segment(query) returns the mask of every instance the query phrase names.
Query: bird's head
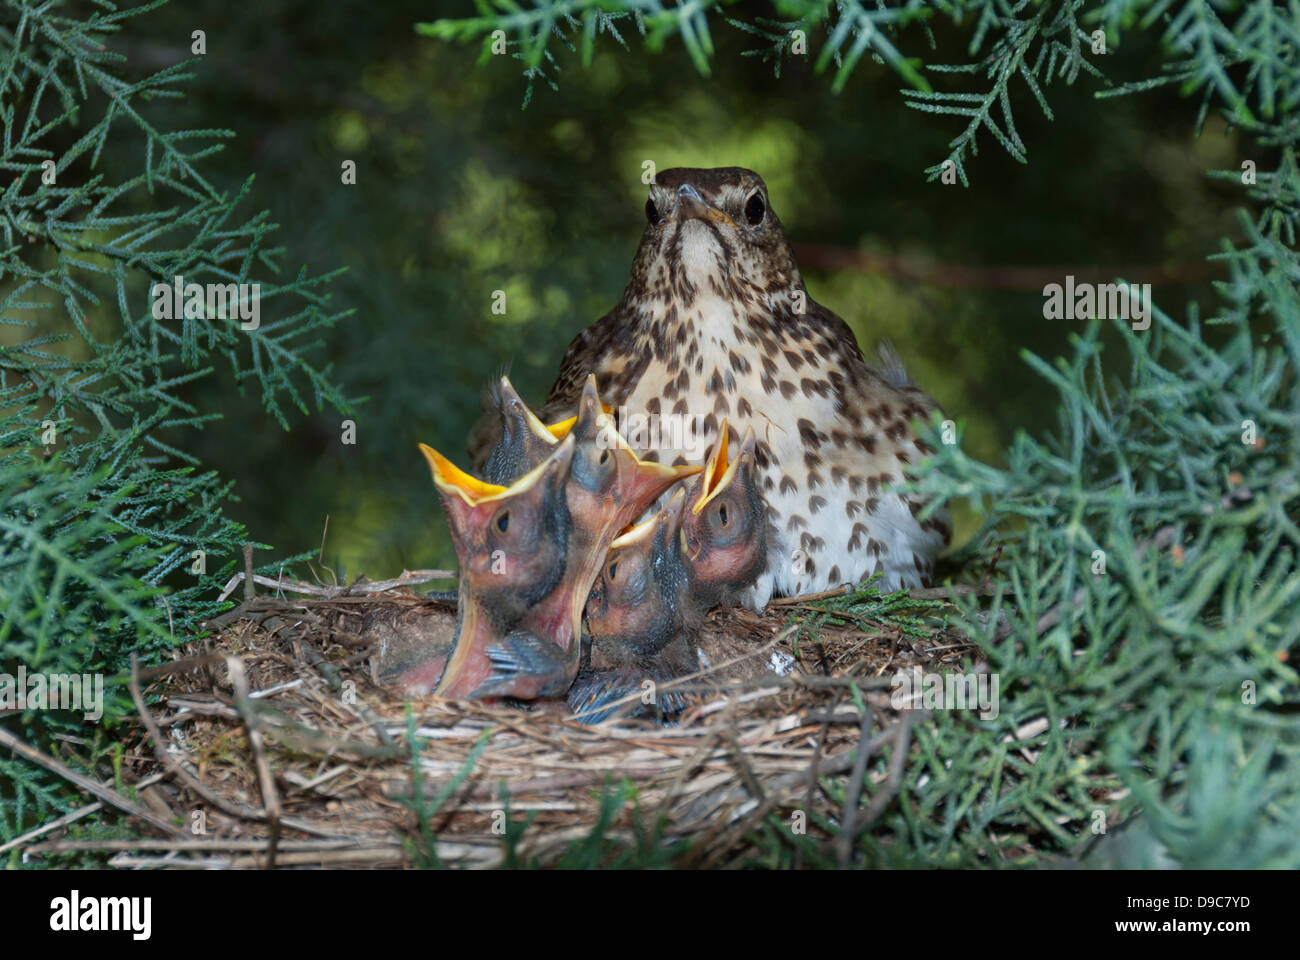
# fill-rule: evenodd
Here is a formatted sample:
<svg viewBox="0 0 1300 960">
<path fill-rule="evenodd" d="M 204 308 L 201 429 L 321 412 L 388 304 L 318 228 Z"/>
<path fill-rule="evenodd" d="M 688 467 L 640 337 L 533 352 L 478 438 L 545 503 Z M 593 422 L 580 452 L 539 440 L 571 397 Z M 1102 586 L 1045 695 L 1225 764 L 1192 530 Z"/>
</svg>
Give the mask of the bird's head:
<svg viewBox="0 0 1300 960">
<path fill-rule="evenodd" d="M 680 480 L 700 472 L 699 465 L 671 466 L 641 459 L 615 428 L 614 421 L 599 400 L 594 376 L 589 376 L 580 399 L 577 415 L 568 433 L 576 442 L 572 470 L 572 479 L 567 488 L 569 506 L 575 520 L 575 534 L 594 546 L 591 552 L 602 556 L 612 539 L 643 514 L 663 493 Z"/>
<path fill-rule="evenodd" d="M 564 490 L 572 465 L 575 441 L 567 440 L 557 444 L 552 454 L 542 463 L 507 487 L 485 482 L 462 471 L 437 451 L 421 443 L 447 516 L 460 567 L 460 613 L 455 646 L 436 692 L 445 696 L 466 696 L 491 674 L 487 648 L 561 585 L 571 526 Z"/>
<path fill-rule="evenodd" d="M 747 429 L 738 453 L 732 454 L 728 425 L 724 419 L 703 471 L 693 484 L 683 528 L 686 555 L 692 570 L 697 598 L 706 605 L 733 601 L 737 593 L 754 582 L 766 566 L 767 515 L 755 465 L 755 438 L 752 427 Z"/>
<path fill-rule="evenodd" d="M 657 653 L 681 631 L 690 584 L 689 571 L 683 561 L 680 530 L 685 508 L 685 492 L 679 489 L 662 509 L 652 517 L 624 533 L 613 542 L 587 604 L 587 622 L 593 645 L 593 657 L 611 663 L 620 663 Z"/>
<path fill-rule="evenodd" d="M 557 444 L 548 458 L 508 486 L 489 483 L 470 476 L 433 448 L 419 444 L 429 465 L 445 511 L 463 576 L 469 580 L 471 587 L 492 592 L 503 589 L 545 588 L 545 574 L 562 564 L 570 524 L 564 490 L 572 463 L 574 444 L 570 441 Z"/>
<path fill-rule="evenodd" d="M 650 187 L 645 209 L 647 224 L 632 270 L 632 286 L 652 298 L 691 301 L 698 291 L 717 287 L 717 292 L 749 299 L 786 295 L 802 289 L 802 281 L 780 221 L 770 204 L 767 187 L 759 174 L 741 167 L 705 168 L 674 168 L 661 171 Z"/>
<path fill-rule="evenodd" d="M 553 451 L 563 434 L 544 425 L 521 398 L 507 377 L 503 376 L 489 391 L 489 406 L 498 416 L 501 437 L 488 453 L 483 466 L 483 478 L 497 484 L 507 484 L 526 473 L 545 460 Z"/>
</svg>

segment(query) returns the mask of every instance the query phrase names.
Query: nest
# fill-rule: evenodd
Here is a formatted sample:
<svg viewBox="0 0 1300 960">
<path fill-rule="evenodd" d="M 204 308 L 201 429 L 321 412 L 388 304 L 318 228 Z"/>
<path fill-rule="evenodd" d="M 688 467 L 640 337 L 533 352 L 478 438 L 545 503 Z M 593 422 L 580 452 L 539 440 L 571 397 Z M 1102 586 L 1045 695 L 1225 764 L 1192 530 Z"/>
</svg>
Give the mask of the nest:
<svg viewBox="0 0 1300 960">
<path fill-rule="evenodd" d="M 164 841 L 122 841 L 111 865 L 183 867 L 405 867 L 436 863 L 489 869 L 509 861 L 550 866 L 597 831 L 607 858 L 643 845 L 648 828 L 676 866 L 733 866 L 754 860 L 756 827 L 774 817 L 819 842 L 841 863 L 852 862 L 855 837 L 871 826 L 896 793 L 910 745 L 910 726 L 925 714 L 890 707 L 890 679 L 897 669 L 917 664 L 931 671 L 958 664 L 964 649 L 945 633 L 919 642 L 848 616 L 820 627 L 814 640 L 799 635 L 816 597 L 776 600 L 764 614 L 735 610 L 713 612 L 699 640 L 709 667 L 681 683 L 691 703 L 675 725 L 625 718 L 585 726 L 560 702 L 521 707 L 435 698 L 403 700 L 375 679 L 401 643 L 424 644 L 455 626 L 454 605 L 412 592 L 408 579 L 343 589 L 277 585 L 279 596 L 252 598 L 213 624 L 214 635 L 175 651 L 175 662 L 133 674 L 132 692 L 140 714 L 138 741 L 128 753 L 142 800 L 164 820 L 189 825 Z"/>
</svg>

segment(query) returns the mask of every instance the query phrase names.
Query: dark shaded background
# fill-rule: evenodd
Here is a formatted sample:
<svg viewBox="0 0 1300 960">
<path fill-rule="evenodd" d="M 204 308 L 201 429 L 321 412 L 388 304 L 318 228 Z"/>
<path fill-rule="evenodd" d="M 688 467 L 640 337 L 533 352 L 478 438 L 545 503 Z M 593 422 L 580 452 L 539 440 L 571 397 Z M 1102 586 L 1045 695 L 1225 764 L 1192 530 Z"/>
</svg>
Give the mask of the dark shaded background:
<svg viewBox="0 0 1300 960">
<path fill-rule="evenodd" d="M 943 158 L 962 121 L 906 109 L 894 73 L 865 60 L 840 96 L 806 63 L 787 65 L 779 79 L 757 58 L 740 56 L 753 39 L 720 23 L 712 78 L 700 78 L 678 42 L 650 55 L 629 29 L 630 53 L 603 41 L 589 70 L 565 52 L 556 94 L 540 84 L 525 111 L 520 63 L 503 56 L 476 67 L 479 50 L 417 37 L 414 22 L 473 12 L 471 3 L 264 2 L 239 4 L 178 2 L 132 22 L 117 45 L 140 71 L 186 59 L 193 29 L 205 29 L 208 45 L 187 99 L 157 108 L 171 129 L 228 126 L 239 136 L 204 167 L 212 180 L 232 188 L 255 171 L 254 204 L 271 208 L 286 249 L 285 273 L 349 268 L 334 286 L 333 305 L 356 311 L 324 338 L 345 391 L 369 398 L 356 410 L 358 444 L 340 443 L 340 416 L 320 414 L 286 434 L 261 410 L 257 393 L 196 395 L 202 409 L 226 414 L 199 436 L 195 454 L 237 482 L 236 517 L 283 555 L 317 547 L 329 516 L 324 559 L 340 578 L 454 563 L 417 440 L 461 458 L 483 385 L 506 364 L 525 398 L 543 399 L 569 338 L 617 302 L 643 225 L 642 165 L 743 165 L 759 170 L 799 252 L 811 294 L 846 318 L 869 354 L 886 335 L 951 417 L 967 422 L 966 448 L 995 463 L 1017 430 L 1036 431 L 1052 423 L 1054 394 L 1019 359 L 1022 348 L 1054 357 L 1081 324 L 1043 321 L 1041 285 L 1064 280 L 1065 268 L 1141 280 L 1163 266 L 1185 281 L 1156 280 L 1154 299 L 1176 316 L 1214 273 L 1202 260 L 1232 228 L 1233 190 L 1204 177 L 1206 168 L 1239 166 L 1235 138 L 1213 119 L 1199 140 L 1193 136 L 1195 106 L 1169 91 L 1098 103 L 1093 80 L 1047 89 L 1058 120 L 1048 123 L 1025 89 L 1017 88 L 1017 122 L 1031 162 L 1021 167 L 987 137 L 970 170 L 972 188 L 927 183 L 921 170 Z M 1155 40 L 1131 45 L 1107 60 L 1116 81 L 1151 75 Z M 965 37 L 939 29 L 940 56 L 929 53 L 920 31 L 904 35 L 902 50 L 942 63 L 963 56 Z M 856 251 L 869 254 L 865 268 L 832 268 Z M 341 184 L 340 164 L 356 160 L 358 185 Z M 507 315 L 489 312 L 495 289 L 507 291 Z M 1002 268 L 1047 268 L 1024 278 Z M 955 81 L 976 91 L 979 77 Z"/>
</svg>

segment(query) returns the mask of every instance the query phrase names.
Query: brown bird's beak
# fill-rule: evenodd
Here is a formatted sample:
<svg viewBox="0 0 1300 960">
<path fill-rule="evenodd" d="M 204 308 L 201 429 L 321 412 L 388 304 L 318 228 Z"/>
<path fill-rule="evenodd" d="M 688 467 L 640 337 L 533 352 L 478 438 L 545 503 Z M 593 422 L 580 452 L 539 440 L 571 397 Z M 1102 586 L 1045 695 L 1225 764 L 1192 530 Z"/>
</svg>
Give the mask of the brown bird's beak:
<svg viewBox="0 0 1300 960">
<path fill-rule="evenodd" d="M 705 200 L 694 186 L 685 183 L 679 186 L 677 193 L 677 201 L 674 215 L 677 220 L 684 221 L 691 218 L 725 223 L 734 227 L 735 223 L 728 215 Z"/>
</svg>

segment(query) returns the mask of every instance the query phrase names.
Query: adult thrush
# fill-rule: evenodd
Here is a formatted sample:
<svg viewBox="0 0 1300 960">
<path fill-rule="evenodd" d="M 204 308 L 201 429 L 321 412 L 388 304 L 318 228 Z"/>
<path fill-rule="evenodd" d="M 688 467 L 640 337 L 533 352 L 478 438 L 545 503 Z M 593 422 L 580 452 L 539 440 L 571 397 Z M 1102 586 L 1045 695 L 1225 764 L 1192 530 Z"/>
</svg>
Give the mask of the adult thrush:
<svg viewBox="0 0 1300 960">
<path fill-rule="evenodd" d="M 755 458 L 771 523 L 767 569 L 743 599 L 762 609 L 774 591 L 788 595 L 830 588 L 880 572 L 884 589 L 920 585 L 929 578 L 937 552 L 951 539 L 951 523 L 944 511 L 921 521 L 922 499 L 890 489 L 919 457 L 930 452 L 909 421 L 927 417 L 937 405 L 909 380 L 900 363 L 882 350 L 883 370 L 869 368 L 848 324 L 809 296 L 763 179 L 751 170 L 731 167 L 714 169 L 675 168 L 659 172 L 645 205 L 647 222 L 622 301 L 572 341 L 540 418 L 549 423 L 573 414 L 587 377 L 594 373 L 602 398 L 619 412 L 619 428 L 644 458 L 682 464 L 699 454 L 679 441 L 686 431 L 664 428 L 665 417 L 692 418 L 709 442 L 728 417 L 736 440 L 748 426 L 757 434 Z M 659 418 L 658 445 L 640 442 L 627 417 L 641 413 Z"/>
</svg>

